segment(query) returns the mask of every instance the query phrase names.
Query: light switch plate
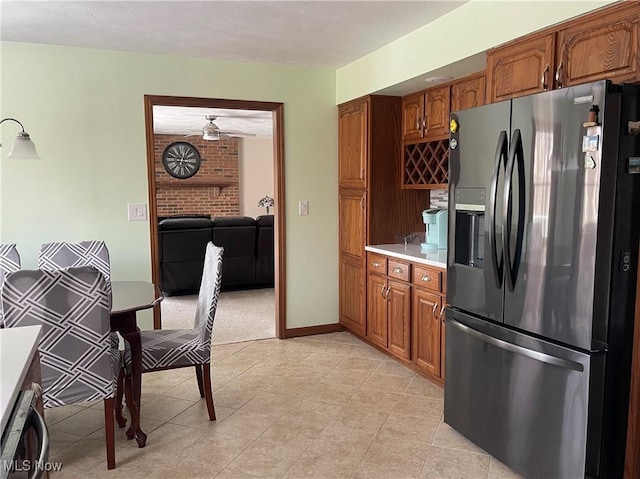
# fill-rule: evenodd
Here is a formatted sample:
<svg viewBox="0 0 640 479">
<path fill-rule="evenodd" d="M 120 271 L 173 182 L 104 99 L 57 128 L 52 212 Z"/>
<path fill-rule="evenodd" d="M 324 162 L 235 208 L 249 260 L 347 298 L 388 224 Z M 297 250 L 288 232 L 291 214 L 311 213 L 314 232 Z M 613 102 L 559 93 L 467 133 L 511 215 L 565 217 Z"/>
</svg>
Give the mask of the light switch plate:
<svg viewBox="0 0 640 479">
<path fill-rule="evenodd" d="M 144 203 L 132 203 L 128 205 L 128 221 L 145 221 L 148 219 L 147 210 L 147 205 Z"/>
<path fill-rule="evenodd" d="M 299 201 L 299 215 L 308 215 L 309 213 L 309 202 L 307 201 Z"/>
</svg>

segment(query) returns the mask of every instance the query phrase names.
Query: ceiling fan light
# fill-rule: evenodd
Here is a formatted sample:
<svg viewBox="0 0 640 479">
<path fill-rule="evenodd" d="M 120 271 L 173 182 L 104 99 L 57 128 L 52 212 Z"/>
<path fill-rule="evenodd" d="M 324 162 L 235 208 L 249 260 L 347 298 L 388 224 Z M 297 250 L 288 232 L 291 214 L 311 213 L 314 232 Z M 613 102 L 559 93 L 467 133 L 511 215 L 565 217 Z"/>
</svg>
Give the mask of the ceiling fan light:
<svg viewBox="0 0 640 479">
<path fill-rule="evenodd" d="M 203 135 L 203 139 L 206 140 L 213 141 L 220 140 L 220 133 L 218 127 L 210 120 L 212 122 L 204 126 L 202 130 Z"/>
<path fill-rule="evenodd" d="M 211 141 L 215 141 L 220 140 L 220 135 L 218 131 L 203 131 L 203 139 L 206 140 Z"/>
</svg>

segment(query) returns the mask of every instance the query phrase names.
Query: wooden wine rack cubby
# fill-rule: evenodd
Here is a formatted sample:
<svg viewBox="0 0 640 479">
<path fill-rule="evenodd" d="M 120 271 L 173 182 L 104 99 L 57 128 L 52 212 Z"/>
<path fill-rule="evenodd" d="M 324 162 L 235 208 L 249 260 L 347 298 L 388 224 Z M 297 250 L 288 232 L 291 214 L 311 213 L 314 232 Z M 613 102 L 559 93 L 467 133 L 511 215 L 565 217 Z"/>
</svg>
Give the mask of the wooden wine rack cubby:
<svg viewBox="0 0 640 479">
<path fill-rule="evenodd" d="M 449 138 L 427 142 L 406 144 L 403 148 L 403 160 L 402 187 L 409 189 L 438 189 L 447 187 L 449 175 L 448 165 L 449 153 Z"/>
</svg>

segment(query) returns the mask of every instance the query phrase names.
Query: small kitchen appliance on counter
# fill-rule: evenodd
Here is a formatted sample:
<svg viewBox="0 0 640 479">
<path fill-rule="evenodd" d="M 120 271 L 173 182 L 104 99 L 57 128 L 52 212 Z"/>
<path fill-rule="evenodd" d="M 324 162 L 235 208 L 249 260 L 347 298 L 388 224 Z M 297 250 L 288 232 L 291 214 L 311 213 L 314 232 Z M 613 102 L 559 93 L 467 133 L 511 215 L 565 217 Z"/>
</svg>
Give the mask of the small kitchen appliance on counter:
<svg viewBox="0 0 640 479">
<path fill-rule="evenodd" d="M 423 221 L 426 226 L 426 232 L 425 243 L 421 243 L 421 248 L 423 252 L 434 252 L 438 250 L 443 250 L 447 248 L 447 209 L 439 208 L 433 208 L 422 211 Z"/>
</svg>

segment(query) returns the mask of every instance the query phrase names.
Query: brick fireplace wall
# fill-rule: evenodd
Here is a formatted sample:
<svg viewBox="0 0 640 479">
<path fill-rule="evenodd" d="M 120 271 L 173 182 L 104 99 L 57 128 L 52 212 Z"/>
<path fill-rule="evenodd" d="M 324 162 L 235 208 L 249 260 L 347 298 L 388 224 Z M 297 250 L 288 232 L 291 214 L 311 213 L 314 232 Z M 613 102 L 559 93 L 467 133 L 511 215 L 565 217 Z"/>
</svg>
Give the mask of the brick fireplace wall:
<svg viewBox="0 0 640 479">
<path fill-rule="evenodd" d="M 154 139 L 155 169 L 157 212 L 158 216 L 186 215 L 191 214 L 208 214 L 212 216 L 235 216 L 240 215 L 238 155 L 239 138 L 232 138 L 215 141 L 205 141 L 200 136 L 186 137 L 179 135 L 167 135 L 155 134 Z M 193 177 L 186 179 L 176 179 L 166 172 L 162 164 L 162 155 L 167 145 L 177 141 L 185 141 L 196 147 L 201 157 L 200 169 Z"/>
</svg>

